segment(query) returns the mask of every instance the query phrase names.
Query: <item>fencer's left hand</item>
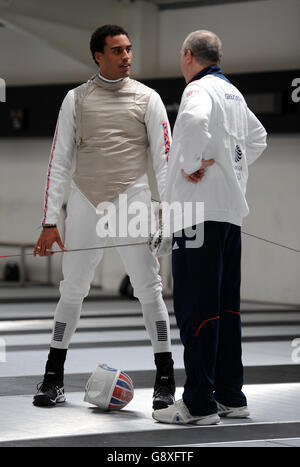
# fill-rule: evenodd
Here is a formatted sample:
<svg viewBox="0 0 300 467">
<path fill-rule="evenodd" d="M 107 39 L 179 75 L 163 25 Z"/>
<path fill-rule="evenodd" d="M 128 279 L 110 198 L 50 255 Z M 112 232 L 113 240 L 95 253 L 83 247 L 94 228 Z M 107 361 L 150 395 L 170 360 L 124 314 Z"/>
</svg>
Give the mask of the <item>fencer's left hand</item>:
<svg viewBox="0 0 300 467">
<path fill-rule="evenodd" d="M 207 160 L 202 160 L 201 166 L 198 170 L 191 174 L 189 174 L 185 173 L 183 169 L 182 170 L 183 175 L 187 181 L 191 182 L 192 183 L 197 183 L 202 180 L 205 174 L 206 168 L 214 164 L 215 160 L 214 159 L 211 159 Z"/>
<path fill-rule="evenodd" d="M 165 235 L 164 236 L 162 227 L 159 228 L 159 229 L 154 235 L 150 234 L 149 236 L 148 245 L 151 252 L 157 257 L 170 255 L 172 252 L 172 235 Z"/>
<path fill-rule="evenodd" d="M 61 239 L 58 229 L 55 226 L 54 228 L 44 229 L 41 234 L 35 246 L 33 254 L 35 257 L 36 255 L 43 256 L 51 256 L 54 254 L 51 250 L 53 244 L 56 242 L 62 251 L 67 251 Z"/>
</svg>

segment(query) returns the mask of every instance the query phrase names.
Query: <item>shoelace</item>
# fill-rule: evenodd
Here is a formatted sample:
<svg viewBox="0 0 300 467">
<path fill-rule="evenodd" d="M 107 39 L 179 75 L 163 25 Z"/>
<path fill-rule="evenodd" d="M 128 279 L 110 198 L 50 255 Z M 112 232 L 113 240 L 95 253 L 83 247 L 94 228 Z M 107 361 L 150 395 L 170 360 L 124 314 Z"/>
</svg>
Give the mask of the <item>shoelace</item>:
<svg viewBox="0 0 300 467">
<path fill-rule="evenodd" d="M 59 386 L 57 382 L 58 381 L 45 380 L 41 382 L 36 386 L 36 387 L 38 391 L 45 392 L 52 388 Z"/>
<path fill-rule="evenodd" d="M 51 387 L 51 383 L 49 382 L 43 382 L 45 381 L 38 383 L 38 385 L 36 387 L 39 392 L 44 392 L 48 391 Z M 54 387 L 54 384 L 53 385 Z"/>
<path fill-rule="evenodd" d="M 36 388 L 39 392 L 43 384 L 43 382 L 41 382 L 37 384 Z"/>
</svg>

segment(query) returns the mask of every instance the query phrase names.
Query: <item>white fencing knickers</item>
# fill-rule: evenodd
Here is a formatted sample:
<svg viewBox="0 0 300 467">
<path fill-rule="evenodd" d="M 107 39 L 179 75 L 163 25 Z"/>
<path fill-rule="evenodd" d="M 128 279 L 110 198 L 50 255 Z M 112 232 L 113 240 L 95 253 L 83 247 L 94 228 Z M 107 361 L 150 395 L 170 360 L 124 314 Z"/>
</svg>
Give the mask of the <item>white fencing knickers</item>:
<svg viewBox="0 0 300 467">
<path fill-rule="evenodd" d="M 117 248 L 134 290 L 134 296 L 138 298 L 142 306 L 145 325 L 150 337 L 154 353 L 171 352 L 169 315 L 162 297 L 162 285 L 159 273 L 159 262 L 150 251 L 147 243 L 136 246 L 126 246 Z M 103 256 L 103 249 L 88 251 L 72 252 L 63 254 L 63 280 L 60 285 L 61 298 L 56 308 L 51 347 L 61 349 L 67 349 L 76 329 L 80 316 L 83 301 L 89 292 L 96 268 Z M 99 238 L 96 232 L 96 226 L 99 220 L 99 216 L 95 209 L 78 189 L 74 187 L 71 193 L 68 204 L 67 211 L 65 243 L 66 249 L 84 249 L 106 246 L 108 238 Z M 148 206 L 149 215 L 151 215 L 151 194 L 149 189 L 144 189 L 131 197 L 128 201 L 128 205 L 135 201 L 142 202 Z M 114 239 L 115 244 L 125 244 L 146 242 L 148 238 L 141 238 L 123 237 Z"/>
</svg>

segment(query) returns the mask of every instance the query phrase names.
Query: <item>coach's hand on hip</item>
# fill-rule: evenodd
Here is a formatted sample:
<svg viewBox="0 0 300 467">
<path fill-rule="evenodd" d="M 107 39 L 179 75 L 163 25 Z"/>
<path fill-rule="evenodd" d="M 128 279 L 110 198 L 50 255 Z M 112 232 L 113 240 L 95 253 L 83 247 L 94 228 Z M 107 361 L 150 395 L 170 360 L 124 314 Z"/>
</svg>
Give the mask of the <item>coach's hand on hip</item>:
<svg viewBox="0 0 300 467">
<path fill-rule="evenodd" d="M 202 160 L 201 166 L 198 170 L 191 174 L 189 174 L 185 173 L 183 169 L 182 170 L 183 175 L 187 181 L 191 182 L 192 183 L 197 183 L 202 180 L 203 176 L 204 178 L 206 168 L 214 164 L 215 160 L 214 159 L 210 159 L 208 160 Z"/>
<path fill-rule="evenodd" d="M 59 233 L 57 227 L 51 228 L 44 228 L 35 246 L 33 255 L 36 256 L 37 254 L 40 256 L 51 256 L 54 254 L 51 250 L 53 244 L 56 242 L 62 251 L 67 251 L 63 244 Z"/>
</svg>

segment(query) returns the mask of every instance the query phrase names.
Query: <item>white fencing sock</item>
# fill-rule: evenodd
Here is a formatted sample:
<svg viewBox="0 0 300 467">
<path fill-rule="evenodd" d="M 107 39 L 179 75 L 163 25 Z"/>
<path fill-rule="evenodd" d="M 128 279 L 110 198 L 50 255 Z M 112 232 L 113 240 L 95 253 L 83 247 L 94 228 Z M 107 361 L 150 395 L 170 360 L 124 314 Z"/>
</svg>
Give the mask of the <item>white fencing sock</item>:
<svg viewBox="0 0 300 467">
<path fill-rule="evenodd" d="M 77 327 L 80 317 L 82 307 L 82 303 L 68 303 L 60 299 L 57 306 L 55 313 L 54 320 L 54 325 L 51 344 L 51 348 L 62 349 L 66 349 L 68 348 L 73 335 Z"/>
<path fill-rule="evenodd" d="M 152 302 L 148 303 L 142 303 L 142 310 L 144 318 L 145 325 L 151 340 L 152 345 L 154 353 L 171 352 L 170 324 L 168 311 L 161 295 Z"/>
</svg>

